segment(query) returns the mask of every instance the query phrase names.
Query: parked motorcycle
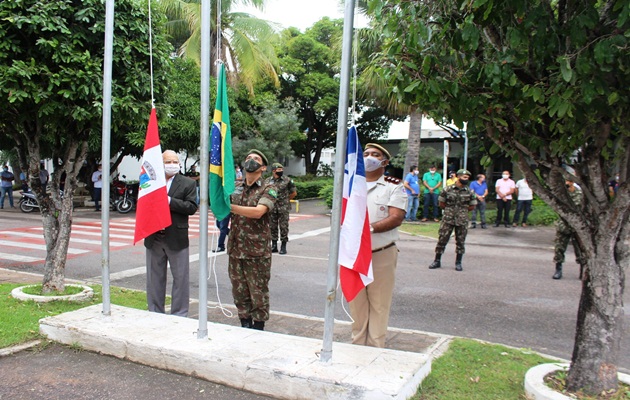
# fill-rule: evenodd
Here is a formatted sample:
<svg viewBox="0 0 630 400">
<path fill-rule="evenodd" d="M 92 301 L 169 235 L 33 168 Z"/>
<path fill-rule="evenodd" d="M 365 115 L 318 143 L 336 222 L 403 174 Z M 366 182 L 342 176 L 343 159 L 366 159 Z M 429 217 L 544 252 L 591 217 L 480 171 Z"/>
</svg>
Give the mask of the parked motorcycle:
<svg viewBox="0 0 630 400">
<path fill-rule="evenodd" d="M 39 209 L 40 207 L 36 197 L 32 192 L 28 191 L 19 191 L 22 196 L 19 202 L 19 207 L 22 212 L 27 213 L 33 212 L 35 209 Z"/>
<path fill-rule="evenodd" d="M 130 212 L 135 206 L 137 198 L 138 190 L 138 183 L 134 184 L 126 184 L 124 190 L 122 197 L 117 203 L 116 206 L 117 211 L 124 214 Z"/>
</svg>

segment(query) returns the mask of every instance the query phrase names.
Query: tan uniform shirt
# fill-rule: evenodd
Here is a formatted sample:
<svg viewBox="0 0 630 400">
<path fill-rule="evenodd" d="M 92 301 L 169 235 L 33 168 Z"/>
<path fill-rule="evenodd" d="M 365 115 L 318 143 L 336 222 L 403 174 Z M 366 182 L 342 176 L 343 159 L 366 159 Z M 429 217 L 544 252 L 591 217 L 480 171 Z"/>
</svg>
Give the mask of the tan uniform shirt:
<svg viewBox="0 0 630 400">
<path fill-rule="evenodd" d="M 369 220 L 370 224 L 377 222 L 389 216 L 389 207 L 392 206 L 404 210 L 407 208 L 407 195 L 401 180 L 398 184 L 385 181 L 385 176 L 381 176 L 373 187 L 368 187 L 367 201 Z M 386 232 L 376 233 L 372 233 L 371 237 L 372 243 L 372 249 L 377 249 L 396 241 L 399 237 L 398 228 Z"/>
</svg>

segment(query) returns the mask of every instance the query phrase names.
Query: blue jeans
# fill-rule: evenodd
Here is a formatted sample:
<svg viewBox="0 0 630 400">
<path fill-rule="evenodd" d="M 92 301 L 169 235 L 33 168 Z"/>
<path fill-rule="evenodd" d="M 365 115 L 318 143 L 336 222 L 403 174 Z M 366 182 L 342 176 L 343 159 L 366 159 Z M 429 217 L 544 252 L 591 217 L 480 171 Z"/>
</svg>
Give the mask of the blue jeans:
<svg viewBox="0 0 630 400">
<path fill-rule="evenodd" d="M 416 221 L 417 219 L 417 212 L 419 205 L 419 200 L 418 195 L 408 195 L 408 199 L 407 212 L 405 218 L 407 220 Z"/>
<path fill-rule="evenodd" d="M 526 223 L 527 221 L 528 216 L 531 212 L 532 200 L 520 200 L 518 201 L 517 202 L 517 208 L 514 217 L 513 223 L 514 223 L 518 224 L 521 211 L 524 211 L 523 220 L 522 218 L 522 223 Z"/>
<path fill-rule="evenodd" d="M 432 205 L 433 207 L 433 218 L 436 219 L 438 218 L 438 194 L 436 193 L 424 193 L 424 201 L 423 218 L 428 218 L 429 207 Z"/>
<path fill-rule="evenodd" d="M 230 214 L 228 214 L 228 216 L 222 220 L 216 220 L 216 225 L 220 232 L 218 240 L 218 247 L 223 248 L 225 248 L 225 240 L 228 235 L 230 230 L 229 227 L 230 218 Z"/>
<path fill-rule="evenodd" d="M 10 207 L 14 207 L 13 194 L 13 190 L 12 186 L 7 186 L 9 187 L 0 187 L 1 192 L 0 199 L 0 205 L 3 209 L 4 205 L 5 197 L 7 197 L 7 195 L 9 199 L 9 203 Z"/>
<path fill-rule="evenodd" d="M 479 211 L 481 223 L 484 225 L 486 224 L 485 212 L 486 208 L 486 202 L 484 201 L 478 201 L 477 205 L 475 207 L 472 211 L 472 218 L 471 220 L 473 224 L 475 224 L 477 219 L 477 211 Z"/>
</svg>

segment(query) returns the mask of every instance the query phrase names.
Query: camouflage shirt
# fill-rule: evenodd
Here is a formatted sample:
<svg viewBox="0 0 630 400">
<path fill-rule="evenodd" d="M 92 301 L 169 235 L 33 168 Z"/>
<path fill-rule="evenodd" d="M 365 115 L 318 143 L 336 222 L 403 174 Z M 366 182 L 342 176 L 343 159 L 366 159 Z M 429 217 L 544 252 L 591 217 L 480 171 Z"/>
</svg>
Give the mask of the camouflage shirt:
<svg viewBox="0 0 630 400">
<path fill-rule="evenodd" d="M 459 226 L 467 225 L 469 220 L 468 215 L 468 210 L 469 206 L 475 206 L 477 202 L 474 192 L 467 186 L 459 187 L 455 184 L 448 186 L 439 194 L 438 203 L 445 203 L 446 205 L 443 212 L 443 222 L 450 225 Z"/>
<path fill-rule="evenodd" d="M 292 179 L 285 176 L 276 179 L 272 176 L 266 179 L 265 183 L 275 185 L 278 193 L 275 207 L 281 211 L 290 211 L 290 204 L 289 195 L 297 191 L 294 183 Z"/>
<path fill-rule="evenodd" d="M 573 192 L 567 191 L 570 199 L 579 210 L 582 204 L 583 196 L 582 190 L 575 187 L 575 189 Z M 562 232 L 569 233 L 573 231 L 567 222 L 563 219 L 559 217 L 557 224 L 558 230 Z"/>
<path fill-rule="evenodd" d="M 227 250 L 229 255 L 236 258 L 271 257 L 271 234 L 269 226 L 269 211 L 258 219 L 249 218 L 236 214 L 232 214 L 231 225 Z M 238 183 L 233 194 L 231 196 L 231 203 L 237 205 L 255 207 L 258 205 L 263 205 L 267 207 L 270 212 L 273 209 L 277 195 L 276 186 L 264 183 L 261 178 L 249 186 L 244 182 Z"/>
</svg>

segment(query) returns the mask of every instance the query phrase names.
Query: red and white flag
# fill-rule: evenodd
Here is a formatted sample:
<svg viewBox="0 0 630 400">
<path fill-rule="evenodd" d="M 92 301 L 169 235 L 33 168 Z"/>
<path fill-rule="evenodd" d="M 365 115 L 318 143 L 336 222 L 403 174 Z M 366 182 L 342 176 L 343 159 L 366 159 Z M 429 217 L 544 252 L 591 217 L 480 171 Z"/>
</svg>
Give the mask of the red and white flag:
<svg viewBox="0 0 630 400">
<path fill-rule="evenodd" d="M 136 213 L 136 221 L 134 237 L 134 244 L 150 235 L 171 225 L 171 218 L 166 185 L 166 181 L 158 130 L 158 123 L 155 108 L 152 108 L 147 130 L 139 180 L 139 189 Z"/>
<path fill-rule="evenodd" d="M 373 281 L 371 238 L 369 219 L 367 207 L 367 187 L 363 157 L 363 151 L 357 135 L 356 127 L 352 126 L 348 133 L 346 158 L 343 189 L 342 216 L 339 247 L 340 280 L 343 294 L 348 302 L 352 301 L 361 290 Z"/>
</svg>

